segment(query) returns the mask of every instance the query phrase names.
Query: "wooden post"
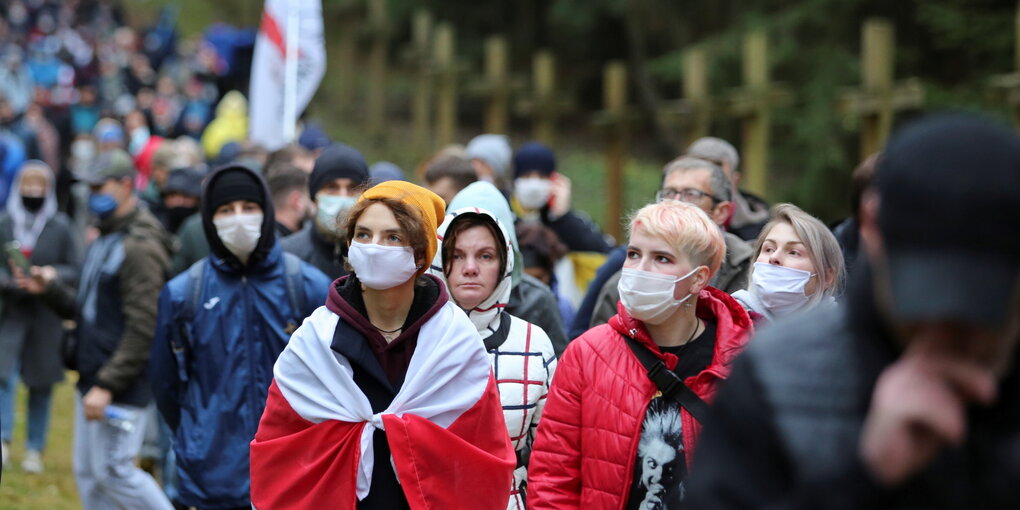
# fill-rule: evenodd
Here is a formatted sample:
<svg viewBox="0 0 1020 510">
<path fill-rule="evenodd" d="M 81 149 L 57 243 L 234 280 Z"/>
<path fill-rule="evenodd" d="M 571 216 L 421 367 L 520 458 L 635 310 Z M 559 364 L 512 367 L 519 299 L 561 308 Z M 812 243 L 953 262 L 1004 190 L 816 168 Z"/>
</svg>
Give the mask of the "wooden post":
<svg viewBox="0 0 1020 510">
<path fill-rule="evenodd" d="M 429 136 L 428 136 L 431 123 L 432 80 L 431 67 L 432 27 L 432 17 L 430 12 L 422 8 L 414 12 L 412 27 L 413 49 L 413 57 L 417 73 L 412 109 L 413 139 L 414 148 L 418 154 L 423 154 L 428 150 Z"/>
<path fill-rule="evenodd" d="M 368 11 L 368 22 L 371 32 L 371 47 L 369 57 L 369 73 L 367 96 L 367 120 L 366 127 L 369 135 L 376 138 L 382 136 L 385 125 L 386 107 L 385 96 L 389 29 L 387 17 L 387 0 L 369 0 Z"/>
<path fill-rule="evenodd" d="M 485 70 L 488 93 L 488 98 L 485 113 L 485 133 L 506 133 L 508 128 L 508 116 L 509 94 L 507 42 L 504 36 L 495 35 L 488 38 L 485 43 Z"/>
<path fill-rule="evenodd" d="M 711 99 L 708 84 L 706 57 L 704 50 L 700 48 L 693 48 L 684 52 L 682 74 L 683 96 L 688 102 L 691 109 L 692 119 L 686 131 L 686 139 L 683 143 L 684 147 L 688 146 L 692 142 L 709 134 L 711 119 Z"/>
<path fill-rule="evenodd" d="M 844 113 L 861 118 L 860 155 L 861 160 L 877 152 L 881 151 L 892 129 L 895 113 L 900 110 L 922 106 L 924 99 L 924 90 L 918 79 L 906 80 L 898 85 L 894 85 L 895 41 L 895 29 L 888 20 L 875 18 L 866 21 L 862 28 L 862 63 L 861 68 L 862 88 L 845 93 L 841 107 Z"/>
<path fill-rule="evenodd" d="M 338 77 L 337 90 L 337 98 L 343 111 L 351 112 L 354 99 L 354 92 L 356 87 L 357 67 L 356 51 L 358 34 L 357 28 L 359 24 L 358 17 L 353 11 L 345 10 L 340 16 L 337 29 L 339 33 L 335 64 L 341 71 L 337 73 Z M 329 65 L 335 65 L 331 61 Z"/>
<path fill-rule="evenodd" d="M 768 157 L 770 122 L 770 109 L 767 101 L 756 101 L 752 113 L 743 119 L 741 128 L 742 136 L 742 154 L 746 188 L 765 197 L 767 188 Z M 752 93 L 765 91 L 769 88 L 768 41 L 764 31 L 756 31 L 745 36 L 743 47 L 743 79 L 745 84 Z"/>
<path fill-rule="evenodd" d="M 610 121 L 606 149 L 607 173 L 605 187 L 607 195 L 606 227 L 609 233 L 618 239 L 621 239 L 623 172 L 625 153 L 625 119 L 627 99 L 627 74 L 625 64 L 621 61 L 610 61 L 603 69 L 603 98 L 604 110 L 608 115 Z"/>
<path fill-rule="evenodd" d="M 454 142 L 456 138 L 457 104 L 454 31 L 450 23 L 444 22 L 439 25 L 436 32 L 435 45 L 435 66 L 438 73 L 438 83 L 436 113 L 436 145 L 440 147 Z"/>
<path fill-rule="evenodd" d="M 532 68 L 533 78 L 533 135 L 534 139 L 550 145 L 554 143 L 557 117 L 555 91 L 555 58 L 549 50 L 541 50 L 534 55 Z"/>
<path fill-rule="evenodd" d="M 881 93 L 892 89 L 895 57 L 894 52 L 894 29 L 890 21 L 874 19 L 866 22 L 862 29 L 862 81 L 865 89 Z M 862 127 L 860 155 L 862 159 L 879 151 L 888 137 L 892 126 L 893 113 L 888 97 L 881 97 L 879 110 L 870 115 L 865 116 Z"/>
</svg>

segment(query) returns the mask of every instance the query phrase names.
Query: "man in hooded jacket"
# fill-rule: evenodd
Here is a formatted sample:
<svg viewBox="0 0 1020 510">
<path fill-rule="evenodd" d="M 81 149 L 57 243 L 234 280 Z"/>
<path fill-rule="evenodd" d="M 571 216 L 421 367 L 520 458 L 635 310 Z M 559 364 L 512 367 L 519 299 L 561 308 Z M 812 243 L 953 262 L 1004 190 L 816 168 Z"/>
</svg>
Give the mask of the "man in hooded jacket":
<svg viewBox="0 0 1020 510">
<path fill-rule="evenodd" d="M 179 503 L 195 508 L 250 508 L 248 446 L 255 434 L 273 374 L 273 366 L 295 328 L 325 300 L 330 281 L 319 270 L 282 251 L 276 239 L 273 208 L 268 189 L 261 177 L 246 166 L 232 165 L 220 169 L 209 178 L 203 191 L 201 210 L 205 234 L 212 253 L 169 282 L 160 294 L 158 318 L 150 366 L 152 385 L 159 409 L 172 431 L 179 483 Z"/>
</svg>

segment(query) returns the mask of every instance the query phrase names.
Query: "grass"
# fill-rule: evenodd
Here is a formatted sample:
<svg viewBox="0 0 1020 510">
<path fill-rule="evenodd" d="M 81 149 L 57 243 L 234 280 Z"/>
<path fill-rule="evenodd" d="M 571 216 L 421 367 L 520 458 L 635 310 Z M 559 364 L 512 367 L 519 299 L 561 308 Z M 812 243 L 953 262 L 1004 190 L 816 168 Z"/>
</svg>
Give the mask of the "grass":
<svg viewBox="0 0 1020 510">
<path fill-rule="evenodd" d="M 24 387 L 18 388 L 15 429 L 9 466 L 5 466 L 0 484 L 0 510 L 71 510 L 80 508 L 72 470 L 72 456 L 74 401 L 76 397 L 73 385 L 74 375 L 70 375 L 69 380 L 57 385 L 54 389 L 52 413 L 47 448 L 44 454 L 45 472 L 38 475 L 28 474 L 21 470 L 20 465 L 24 455 L 26 408 L 27 394 Z"/>
</svg>

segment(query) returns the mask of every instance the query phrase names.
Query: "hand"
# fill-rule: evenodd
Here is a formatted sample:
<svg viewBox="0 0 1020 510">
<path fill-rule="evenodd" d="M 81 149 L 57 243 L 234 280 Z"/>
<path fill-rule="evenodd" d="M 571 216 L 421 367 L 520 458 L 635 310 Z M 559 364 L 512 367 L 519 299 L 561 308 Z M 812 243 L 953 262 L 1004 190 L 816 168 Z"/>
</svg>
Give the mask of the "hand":
<svg viewBox="0 0 1020 510">
<path fill-rule="evenodd" d="M 552 220 L 558 219 L 567 213 L 571 208 L 571 180 L 562 174 L 555 174 L 551 180 L 551 204 L 548 213 L 549 218 Z"/>
<path fill-rule="evenodd" d="M 16 285 L 22 290 L 30 294 L 38 295 L 44 293 L 51 283 L 56 279 L 57 275 L 55 268 L 51 266 L 32 266 L 30 269 L 30 274 L 27 275 L 18 267 L 11 262 L 11 271 Z"/>
<path fill-rule="evenodd" d="M 966 411 L 969 404 L 991 404 L 996 398 L 996 380 L 991 372 L 967 361 L 936 355 L 922 341 L 911 344 L 900 359 L 884 370 L 877 381 L 859 445 L 859 452 L 865 465 L 877 481 L 887 486 L 898 485 L 929 464 L 943 447 L 962 442 L 966 434 Z"/>
<path fill-rule="evenodd" d="M 112 403 L 112 393 L 108 390 L 101 388 L 97 386 L 93 386 L 84 396 L 82 401 L 84 409 L 85 416 L 88 421 L 101 420 L 105 418 L 105 413 L 106 407 Z"/>
</svg>

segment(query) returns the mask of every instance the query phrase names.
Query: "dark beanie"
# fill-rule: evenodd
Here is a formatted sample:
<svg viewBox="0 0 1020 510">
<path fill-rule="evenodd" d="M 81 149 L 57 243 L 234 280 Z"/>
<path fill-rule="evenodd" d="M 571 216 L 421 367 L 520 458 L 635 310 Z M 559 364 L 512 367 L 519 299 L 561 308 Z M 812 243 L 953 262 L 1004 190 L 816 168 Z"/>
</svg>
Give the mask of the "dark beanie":
<svg viewBox="0 0 1020 510">
<path fill-rule="evenodd" d="M 369 179 L 369 170 L 365 159 L 361 153 L 355 149 L 346 145 L 335 143 L 326 147 L 316 159 L 312 172 L 309 178 L 309 185 L 310 195 L 314 198 L 316 194 L 326 183 L 336 179 L 347 178 L 353 180 L 356 187 L 367 183 Z"/>
<path fill-rule="evenodd" d="M 520 177 L 523 174 L 533 171 L 538 171 L 548 177 L 556 170 L 556 163 L 555 156 L 551 149 L 539 142 L 528 142 L 520 147 L 514 156 L 513 162 L 514 168 L 514 178 Z"/>
<path fill-rule="evenodd" d="M 253 173 L 242 168 L 233 168 L 221 171 L 210 184 L 206 190 L 206 202 L 210 211 L 214 211 L 219 205 L 238 200 L 245 200 L 255 202 L 265 208 L 266 197 L 263 185 L 258 181 L 258 177 Z"/>
</svg>

